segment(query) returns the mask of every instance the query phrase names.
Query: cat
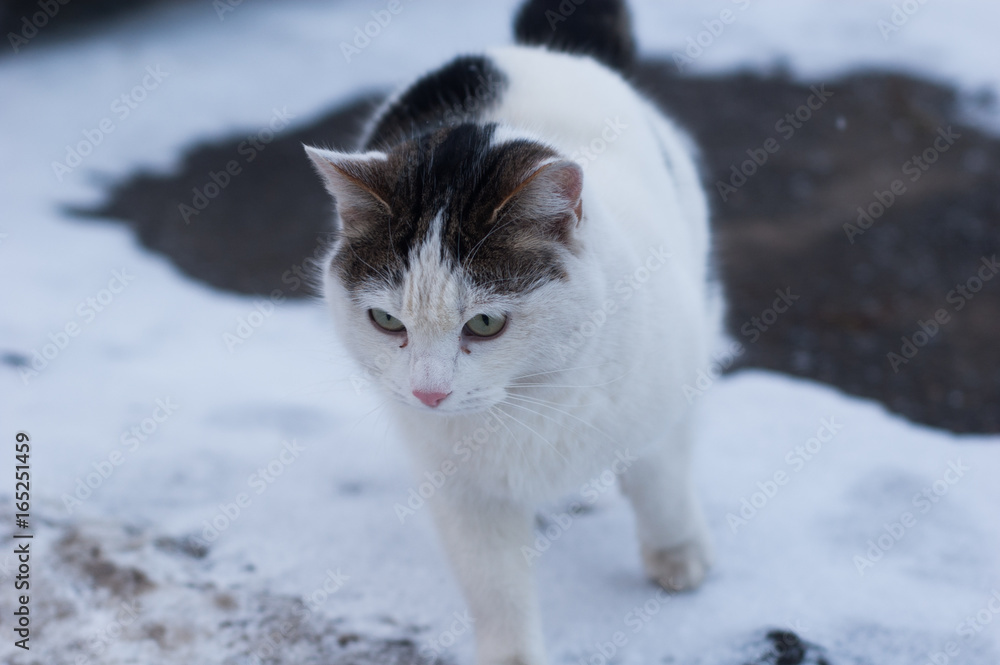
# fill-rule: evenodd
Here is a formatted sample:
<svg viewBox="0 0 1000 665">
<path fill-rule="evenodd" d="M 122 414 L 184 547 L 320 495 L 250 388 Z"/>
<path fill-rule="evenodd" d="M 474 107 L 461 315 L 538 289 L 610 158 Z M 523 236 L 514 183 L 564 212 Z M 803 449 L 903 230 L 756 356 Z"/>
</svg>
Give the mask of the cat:
<svg viewBox="0 0 1000 665">
<path fill-rule="evenodd" d="M 541 665 L 546 659 L 532 570 L 535 508 L 601 477 L 615 476 L 634 510 L 643 565 L 649 578 L 672 592 L 696 587 L 710 566 L 712 549 L 691 478 L 692 413 L 680 387 L 708 363 L 710 348 L 720 331 L 722 299 L 711 277 L 708 211 L 691 141 L 624 78 L 636 55 L 629 12 L 623 1 L 595 0 L 577 3 L 528 0 L 515 18 L 516 45 L 458 58 L 401 89 L 374 114 L 356 153 L 305 147 L 335 203 L 335 238 L 322 273 L 324 295 L 343 343 L 359 363 L 375 370 L 421 478 L 425 472 L 446 478 L 428 502 L 473 618 L 478 665 Z"/>
</svg>

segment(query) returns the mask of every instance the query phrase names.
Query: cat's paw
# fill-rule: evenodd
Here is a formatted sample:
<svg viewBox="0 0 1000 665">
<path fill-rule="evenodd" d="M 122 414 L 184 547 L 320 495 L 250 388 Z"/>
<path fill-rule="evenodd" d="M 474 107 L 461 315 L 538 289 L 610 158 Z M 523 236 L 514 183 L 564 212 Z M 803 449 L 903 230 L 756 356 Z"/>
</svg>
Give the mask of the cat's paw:
<svg viewBox="0 0 1000 665">
<path fill-rule="evenodd" d="M 697 539 L 669 548 L 655 549 L 642 546 L 642 558 L 647 575 L 667 591 L 683 591 L 696 588 L 704 579 L 712 562 L 711 550 L 706 540 Z"/>
</svg>

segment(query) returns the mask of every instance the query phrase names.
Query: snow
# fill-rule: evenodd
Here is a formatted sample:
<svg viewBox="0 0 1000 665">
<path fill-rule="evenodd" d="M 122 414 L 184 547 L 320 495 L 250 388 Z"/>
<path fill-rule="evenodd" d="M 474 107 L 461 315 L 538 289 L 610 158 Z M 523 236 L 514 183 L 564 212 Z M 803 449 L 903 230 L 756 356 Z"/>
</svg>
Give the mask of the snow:
<svg viewBox="0 0 1000 665">
<path fill-rule="evenodd" d="M 996 131 L 1000 129 L 1000 72 L 992 63 L 1000 61 L 1000 45 L 987 30 L 977 29 L 978 25 L 996 24 L 1000 17 L 1000 6 L 980 0 L 892 0 L 844 0 L 836 3 L 784 0 L 708 0 L 696 3 L 635 3 L 635 20 L 640 46 L 646 51 L 668 56 L 681 55 L 693 58 L 682 70 L 701 73 L 718 73 L 744 68 L 763 70 L 786 68 L 796 77 L 827 82 L 844 73 L 873 67 L 901 71 L 956 86 L 962 95 L 971 118 Z M 984 107 L 973 101 L 977 99 L 993 100 Z M 732 14 L 722 22 L 725 10 Z"/>
<path fill-rule="evenodd" d="M 0 61 L 0 89 L 14 92 L 0 108 L 0 152 L 5 158 L 0 261 L 0 353 L 32 354 L 60 341 L 66 345 L 26 384 L 17 367 L 0 364 L 0 420 L 9 439 L 20 429 L 32 434 L 37 631 L 30 659 L 2 639 L 0 661 L 66 662 L 78 652 L 104 663 L 250 662 L 269 621 L 315 606 L 282 645 L 291 663 L 358 648 L 376 663 L 395 640 L 413 639 L 418 649 L 442 640 L 464 608 L 424 509 L 401 524 L 395 509 L 417 484 L 374 390 L 355 390 L 345 353 L 333 338 L 325 310 L 312 301 L 274 303 L 217 292 L 184 277 L 164 259 L 144 251 L 122 225 L 70 221 L 60 207 L 97 200 L 102 182 L 140 168 L 170 169 L 193 142 L 265 127 L 278 108 L 302 123 L 360 91 L 386 88 L 460 52 L 507 41 L 513 3 L 404 2 L 403 10 L 349 63 L 338 48 L 382 6 L 323 2 L 241 3 L 220 20 L 209 2 L 166 7 L 53 46 L 34 44 Z M 827 387 L 763 372 L 744 372 L 718 381 L 702 398 L 698 475 L 717 549 L 717 565 L 702 590 L 666 599 L 641 578 L 631 516 L 614 491 L 558 536 L 536 564 L 552 662 L 594 662 L 619 630 L 626 638 L 612 662 L 734 663 L 756 658 L 763 629 L 782 626 L 826 647 L 832 663 L 922 664 L 954 641 L 962 664 L 998 663 L 1000 630 L 990 599 L 1000 588 L 996 508 L 1000 503 L 1000 437 L 961 437 L 908 423 L 870 402 L 845 396 Z M 892 12 L 891 2 L 634 3 L 642 49 L 668 55 L 727 7 L 738 15 L 691 66 L 704 73 L 785 63 L 800 77 L 826 77 L 869 65 L 890 66 L 957 83 L 962 91 L 1000 90 L 998 44 L 988 29 L 1000 16 L 995 3 L 927 1 L 900 31 L 884 41 L 875 23 Z M 115 125 L 78 167 L 59 180 L 51 165 L 107 117 Z M 143 608 L 106 649 L 83 645 L 106 631 L 136 588 Z M 146 77 L 148 66 L 168 73 L 124 119 L 111 106 Z M 204 559 L 182 553 L 212 519 L 224 525 Z M 11 617 L 10 554 L 0 554 L 0 617 Z M 888 533 L 892 543 L 876 562 L 859 573 L 857 559 Z M 228 349 L 224 336 L 249 319 L 260 322 L 246 342 Z M 468 663 L 472 636 L 465 630 L 443 657 Z M 762 504 L 746 523 L 730 526 L 744 499 Z M 829 439 L 808 461 L 794 451 L 820 435 Z M 96 487 L 70 511 L 64 503 L 89 478 Z M 10 524 L 11 484 L 0 485 L 4 529 Z M 12 478 L 13 442 L 0 459 L 0 478 Z M 91 545 L 100 543 L 103 567 L 87 564 Z M 936 503 L 914 498 L 937 483 Z M 343 579 L 336 591 L 322 591 L 325 579 Z M 144 442 L 128 433 L 146 425 Z"/>
</svg>

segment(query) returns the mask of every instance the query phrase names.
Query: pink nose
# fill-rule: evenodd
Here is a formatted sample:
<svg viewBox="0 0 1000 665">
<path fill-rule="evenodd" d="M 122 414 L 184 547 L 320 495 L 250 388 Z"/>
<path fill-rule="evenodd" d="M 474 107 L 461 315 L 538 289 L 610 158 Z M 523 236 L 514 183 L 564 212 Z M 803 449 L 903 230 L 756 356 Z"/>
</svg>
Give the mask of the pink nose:
<svg viewBox="0 0 1000 665">
<path fill-rule="evenodd" d="M 436 407 L 451 393 L 437 392 L 432 392 L 417 390 L 413 390 L 413 395 L 419 399 L 424 404 L 430 407 Z"/>
</svg>

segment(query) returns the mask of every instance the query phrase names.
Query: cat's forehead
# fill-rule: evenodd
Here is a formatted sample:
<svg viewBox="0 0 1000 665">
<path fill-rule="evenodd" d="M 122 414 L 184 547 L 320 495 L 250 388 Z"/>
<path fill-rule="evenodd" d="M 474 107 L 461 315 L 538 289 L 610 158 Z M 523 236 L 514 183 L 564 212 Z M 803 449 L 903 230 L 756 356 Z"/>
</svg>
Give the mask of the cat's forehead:
<svg viewBox="0 0 1000 665">
<path fill-rule="evenodd" d="M 553 245 L 534 241 L 519 220 L 495 212 L 537 165 L 558 156 L 551 147 L 492 125 L 466 124 L 421 134 L 390 149 L 382 166 L 384 191 L 380 193 L 391 212 L 380 217 L 344 242 L 334 257 L 334 267 L 349 290 L 381 283 L 393 288 L 402 288 L 410 272 L 418 267 L 424 278 L 434 270 L 453 272 L 477 288 L 504 294 L 525 292 L 542 283 L 566 277 L 558 253 Z M 437 262 L 415 261 L 429 252 L 437 253 Z"/>
<path fill-rule="evenodd" d="M 475 283 L 465 272 L 456 268 L 440 250 L 440 231 L 442 227 L 442 218 L 440 214 L 433 220 L 429 236 L 422 244 L 412 249 L 400 281 L 397 285 L 383 279 L 367 283 L 364 287 L 354 294 L 358 304 L 366 308 L 375 307 L 387 310 L 423 332 L 448 332 L 465 322 L 470 312 L 485 312 L 491 314 L 503 314 L 522 301 L 523 292 L 501 291 Z"/>
<path fill-rule="evenodd" d="M 412 321 L 416 316 L 430 324 L 436 324 L 444 330 L 454 327 L 465 295 L 462 275 L 451 269 L 439 248 L 442 217 L 440 211 L 432 221 L 429 234 L 423 243 L 411 249 L 408 264 L 398 296 L 400 314 Z"/>
</svg>

